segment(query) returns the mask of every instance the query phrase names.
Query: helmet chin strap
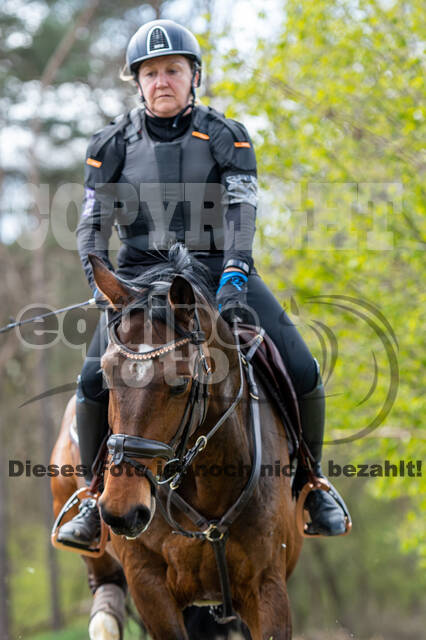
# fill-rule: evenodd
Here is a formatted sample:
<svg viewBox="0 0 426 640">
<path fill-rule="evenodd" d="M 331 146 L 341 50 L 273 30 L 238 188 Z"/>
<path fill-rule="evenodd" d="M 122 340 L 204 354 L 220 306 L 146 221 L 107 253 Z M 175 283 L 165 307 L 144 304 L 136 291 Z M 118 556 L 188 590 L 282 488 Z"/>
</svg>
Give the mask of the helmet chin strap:
<svg viewBox="0 0 426 640">
<path fill-rule="evenodd" d="M 181 117 L 188 108 L 189 107 L 193 109 L 195 105 L 196 96 L 195 85 L 195 77 L 198 69 L 198 65 L 194 63 L 191 81 L 191 93 L 192 97 L 191 102 L 187 105 L 176 115 L 171 128 L 177 128 Z"/>
<path fill-rule="evenodd" d="M 177 128 L 177 127 L 179 123 L 180 119 L 188 108 L 188 107 L 192 110 L 194 106 L 195 102 L 195 96 L 194 94 L 191 101 L 192 102 L 187 105 L 180 111 L 176 115 L 172 125 L 172 128 Z"/>
</svg>

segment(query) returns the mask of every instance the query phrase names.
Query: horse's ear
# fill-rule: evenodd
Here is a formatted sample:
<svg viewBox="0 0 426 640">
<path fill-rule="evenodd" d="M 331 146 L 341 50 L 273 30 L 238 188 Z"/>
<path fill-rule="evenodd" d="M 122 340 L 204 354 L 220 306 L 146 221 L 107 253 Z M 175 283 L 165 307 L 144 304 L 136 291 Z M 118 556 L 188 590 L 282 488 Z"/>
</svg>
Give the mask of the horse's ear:
<svg viewBox="0 0 426 640">
<path fill-rule="evenodd" d="M 195 306 L 195 296 L 193 288 L 190 282 L 185 278 L 179 275 L 176 275 L 170 287 L 168 295 L 169 304 L 173 310 L 178 321 L 185 323 L 193 318 Z"/>
<path fill-rule="evenodd" d="M 102 259 L 93 254 L 89 254 L 88 257 L 91 264 L 96 285 L 99 290 L 110 302 L 115 309 L 122 308 L 131 302 L 133 298 L 131 291 L 121 282 L 117 279 L 113 272 L 108 269 Z"/>
</svg>

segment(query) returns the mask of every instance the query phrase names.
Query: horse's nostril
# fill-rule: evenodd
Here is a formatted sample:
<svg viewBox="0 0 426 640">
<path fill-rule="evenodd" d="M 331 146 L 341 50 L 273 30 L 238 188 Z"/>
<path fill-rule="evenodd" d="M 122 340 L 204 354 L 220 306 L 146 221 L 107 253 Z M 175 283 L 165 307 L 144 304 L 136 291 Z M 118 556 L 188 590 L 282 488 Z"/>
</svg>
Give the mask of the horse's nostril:
<svg viewBox="0 0 426 640">
<path fill-rule="evenodd" d="M 135 508 L 135 517 L 134 521 L 137 528 L 141 527 L 143 528 L 148 522 L 150 518 L 151 514 L 150 509 L 144 505 L 140 505 Z"/>
<path fill-rule="evenodd" d="M 99 503 L 99 505 L 101 516 L 105 523 L 113 527 L 118 525 L 122 523 L 123 518 L 120 516 L 114 515 L 109 512 L 102 503 Z"/>
<path fill-rule="evenodd" d="M 117 535 L 125 535 L 129 537 L 136 537 L 143 530 L 150 519 L 151 515 L 150 509 L 144 505 L 138 505 L 129 510 L 126 514 L 120 515 L 113 515 L 101 504 L 100 506 L 102 518 L 112 529 Z"/>
</svg>

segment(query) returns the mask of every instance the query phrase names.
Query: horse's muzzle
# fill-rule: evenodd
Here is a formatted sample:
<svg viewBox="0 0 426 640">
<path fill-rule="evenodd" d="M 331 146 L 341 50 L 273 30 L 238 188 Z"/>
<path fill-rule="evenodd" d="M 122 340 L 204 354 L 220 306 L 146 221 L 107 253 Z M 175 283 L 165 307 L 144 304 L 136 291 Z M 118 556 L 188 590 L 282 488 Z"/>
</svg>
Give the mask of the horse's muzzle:
<svg viewBox="0 0 426 640">
<path fill-rule="evenodd" d="M 126 514 L 119 516 L 109 513 L 105 506 L 100 505 L 102 519 L 110 526 L 113 533 L 117 535 L 122 535 L 129 539 L 137 538 L 140 534 L 147 530 L 155 513 L 155 498 L 152 496 L 150 508 L 141 504 L 131 508 Z"/>
</svg>

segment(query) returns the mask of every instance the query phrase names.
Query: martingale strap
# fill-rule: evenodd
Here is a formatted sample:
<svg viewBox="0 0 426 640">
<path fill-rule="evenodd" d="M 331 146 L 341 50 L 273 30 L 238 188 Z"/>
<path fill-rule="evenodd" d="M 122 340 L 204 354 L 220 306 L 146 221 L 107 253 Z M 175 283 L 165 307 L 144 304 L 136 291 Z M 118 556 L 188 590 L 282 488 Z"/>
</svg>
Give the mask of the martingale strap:
<svg viewBox="0 0 426 640">
<path fill-rule="evenodd" d="M 206 540 L 212 545 L 215 555 L 221 587 L 223 604 L 221 614 L 215 617 L 219 623 L 226 623 L 236 618 L 233 608 L 230 584 L 226 558 L 226 542 L 229 535 L 229 528 L 240 514 L 253 494 L 259 480 L 261 467 L 262 450 L 261 431 L 259 407 L 259 393 L 254 378 L 252 364 L 244 358 L 239 349 L 238 335 L 234 334 L 236 339 L 239 356 L 241 380 L 244 380 L 243 365 L 249 390 L 251 422 L 250 423 L 253 446 L 253 458 L 250 476 L 240 495 L 234 503 L 219 520 L 208 520 L 175 491 L 173 486 L 162 486 L 160 491 L 166 495 L 166 507 L 159 498 L 157 503 L 163 516 L 175 533 L 188 537 Z M 171 511 L 172 505 L 187 516 L 202 531 L 192 531 L 184 529 L 173 517 Z M 188 460 L 190 465 L 201 450 L 205 447 L 209 438 L 217 429 L 217 424 L 205 437 L 201 436 L 193 447 L 192 454 Z M 151 473 L 144 473 L 151 483 L 158 498 L 157 482 Z M 231 406 L 233 411 L 235 401 Z M 225 415 L 229 417 L 229 410 Z"/>
<path fill-rule="evenodd" d="M 244 364 L 249 390 L 251 418 L 250 422 L 253 445 L 253 460 L 249 479 L 238 498 L 234 503 L 219 520 L 208 520 L 190 505 L 169 486 L 161 487 L 167 495 L 167 502 L 166 511 L 162 507 L 161 500 L 157 500 L 164 517 L 175 530 L 174 532 L 189 537 L 205 539 L 212 545 L 215 555 L 221 586 L 223 606 L 220 615 L 214 617 L 220 623 L 226 623 L 236 618 L 233 608 L 229 578 L 226 559 L 226 543 L 229 533 L 229 528 L 240 514 L 253 494 L 259 480 L 261 467 L 262 449 L 259 407 L 258 401 L 259 397 L 257 387 L 254 381 L 253 368 L 249 361 L 244 361 L 240 353 L 240 361 Z M 203 531 L 189 531 L 180 526 L 172 516 L 171 509 L 172 503 L 182 512 L 198 527 L 202 527 Z"/>
</svg>

